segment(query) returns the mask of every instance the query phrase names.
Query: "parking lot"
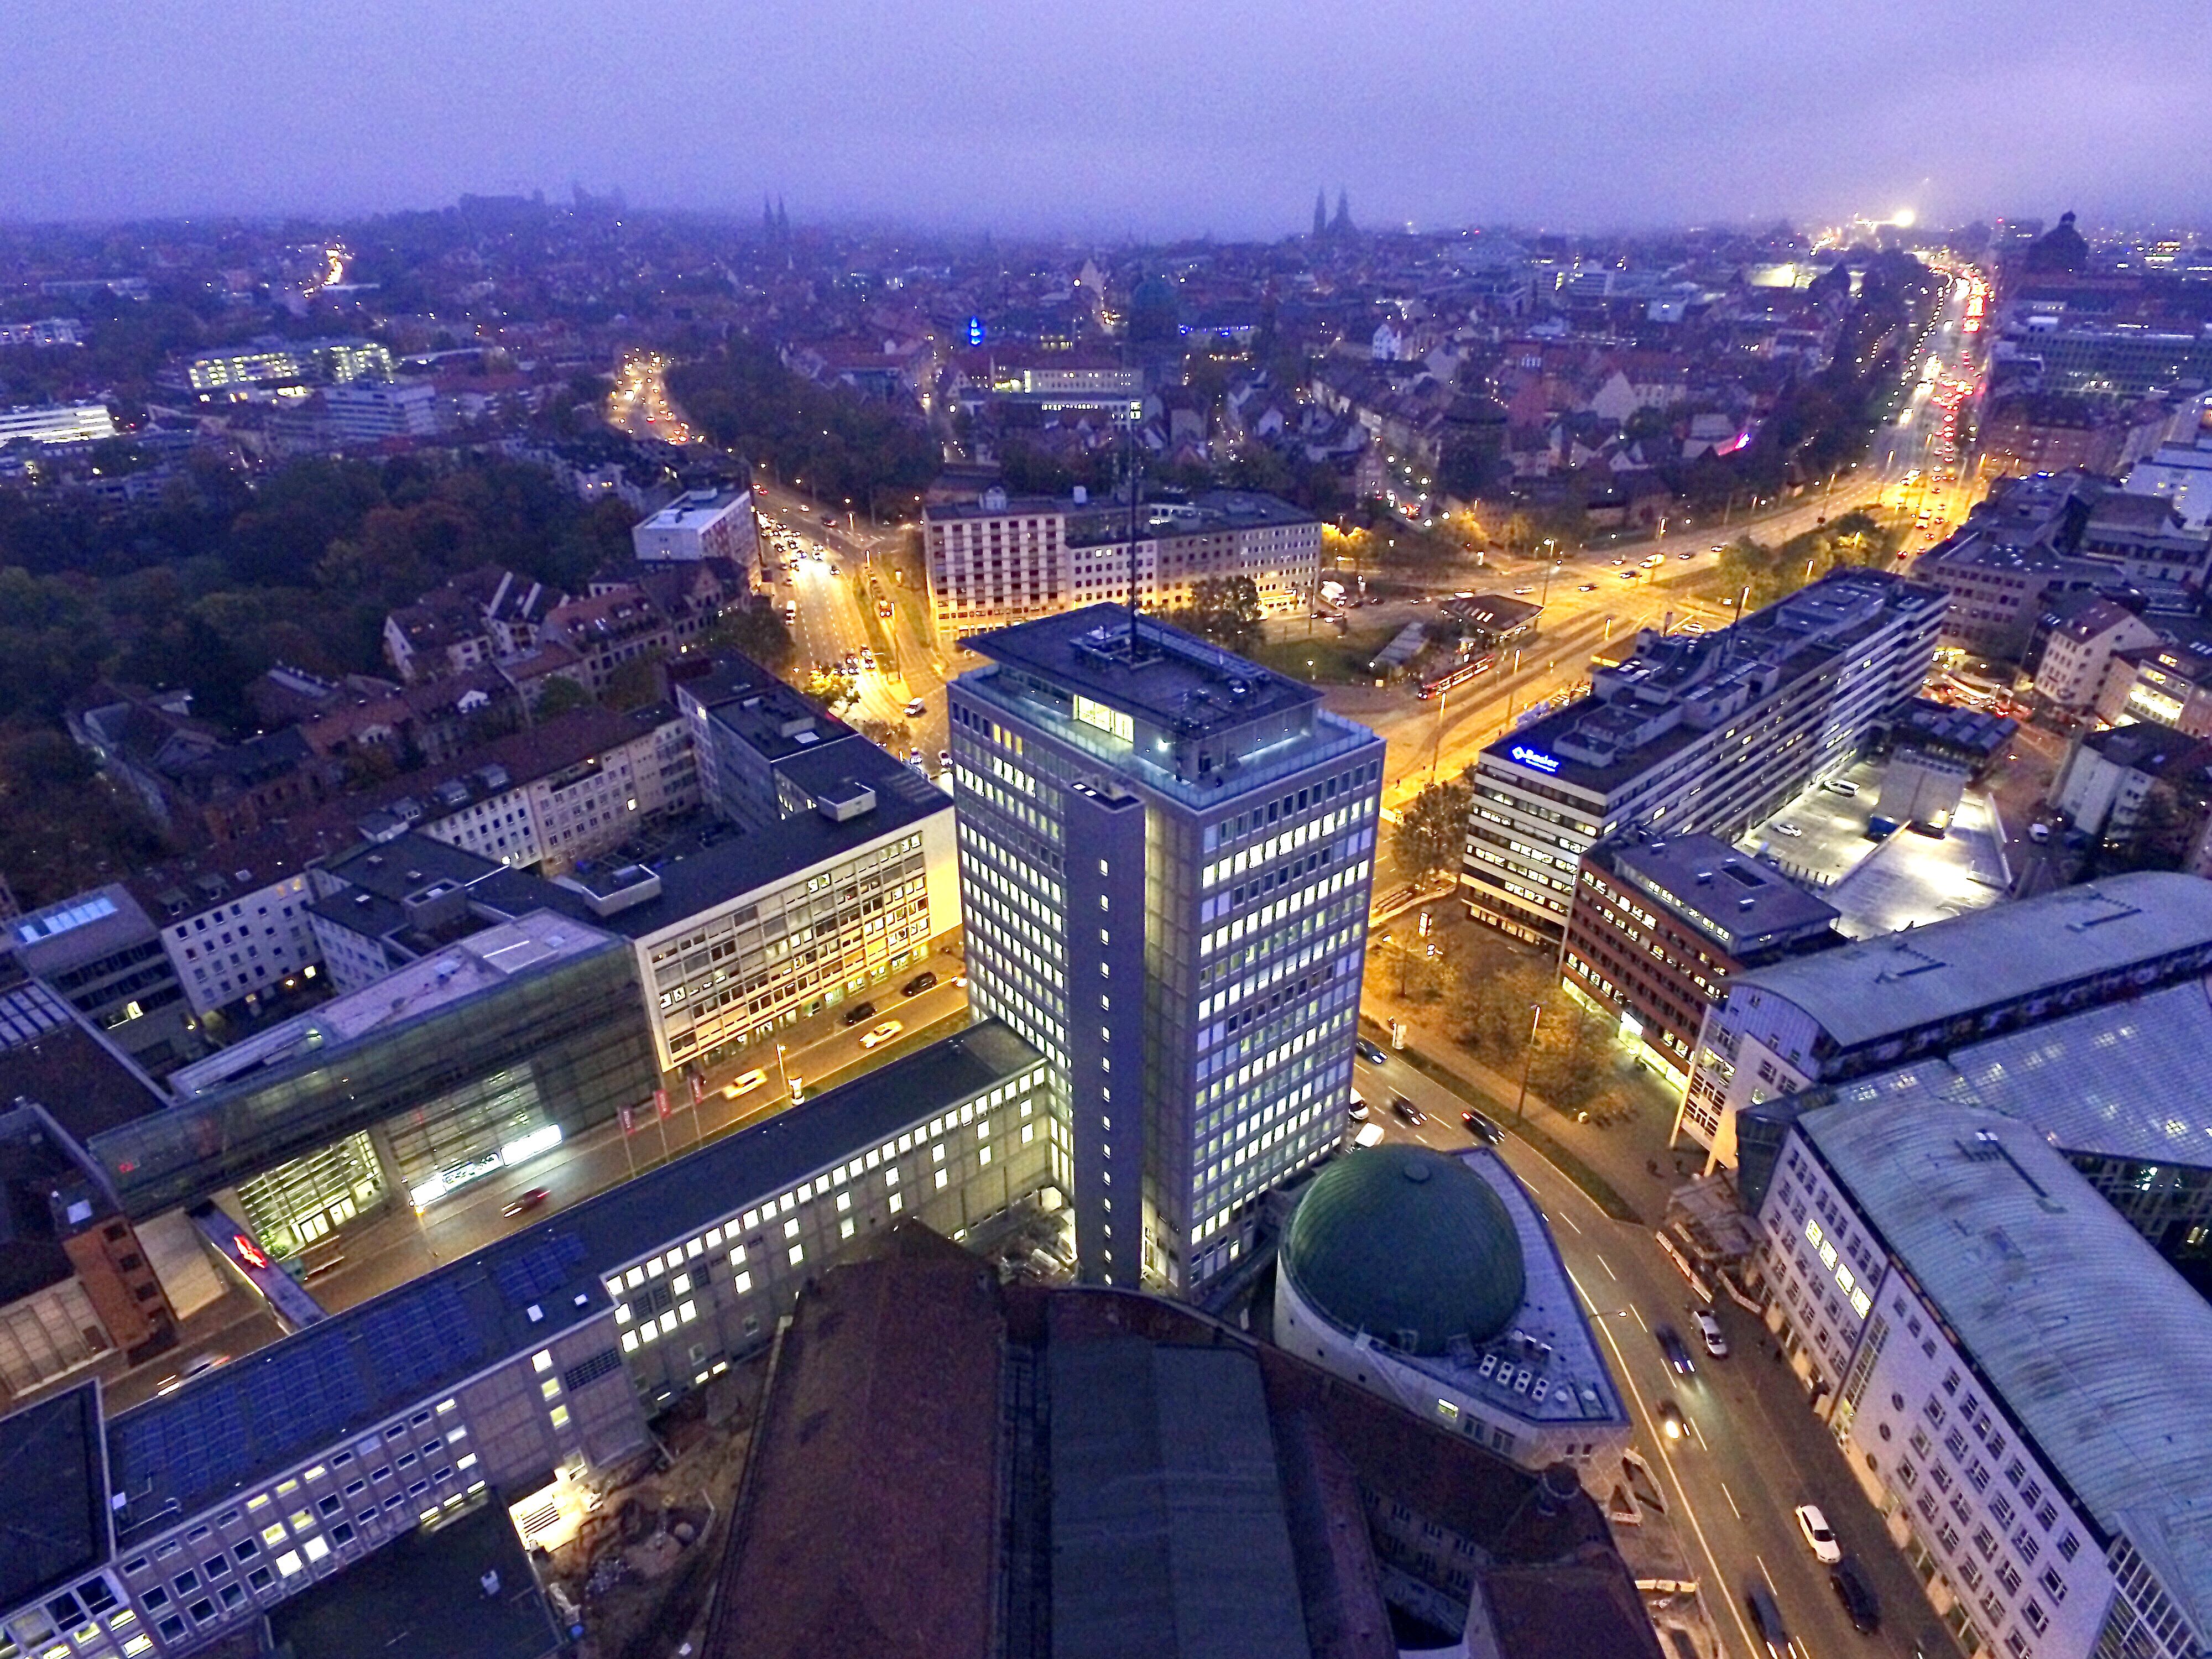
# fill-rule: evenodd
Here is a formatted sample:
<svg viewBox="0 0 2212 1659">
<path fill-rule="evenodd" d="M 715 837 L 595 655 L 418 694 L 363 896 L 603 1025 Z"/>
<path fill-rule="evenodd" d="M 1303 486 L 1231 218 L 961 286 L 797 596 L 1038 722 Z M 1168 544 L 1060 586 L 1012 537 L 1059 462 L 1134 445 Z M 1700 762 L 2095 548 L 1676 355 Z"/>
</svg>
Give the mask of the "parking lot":
<svg viewBox="0 0 2212 1659">
<path fill-rule="evenodd" d="M 1985 908 L 2004 897 L 2008 875 L 1996 812 L 1986 795 L 1970 792 L 1962 800 L 1948 835 L 1939 839 L 1902 828 L 1879 842 L 1868 838 L 1868 822 L 1881 797 L 1881 766 L 1863 761 L 1840 777 L 1857 791 L 1849 796 L 1825 787 L 1811 788 L 1739 840 L 1744 850 L 1761 854 L 1816 890 L 1841 913 L 1838 928 L 1852 939 L 1874 937 Z"/>
</svg>

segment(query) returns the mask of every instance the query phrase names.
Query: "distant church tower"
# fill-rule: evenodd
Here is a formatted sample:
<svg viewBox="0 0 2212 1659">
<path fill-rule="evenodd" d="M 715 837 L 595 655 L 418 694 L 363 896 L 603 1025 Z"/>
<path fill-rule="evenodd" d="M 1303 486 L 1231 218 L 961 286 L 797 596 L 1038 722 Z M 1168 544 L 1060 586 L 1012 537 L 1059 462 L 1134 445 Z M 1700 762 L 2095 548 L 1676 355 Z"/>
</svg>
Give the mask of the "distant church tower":
<svg viewBox="0 0 2212 1659">
<path fill-rule="evenodd" d="M 1322 236 L 1327 233 L 1328 224 L 1325 191 L 1317 187 L 1316 200 L 1313 211 L 1312 234 L 1316 239 Z"/>
</svg>

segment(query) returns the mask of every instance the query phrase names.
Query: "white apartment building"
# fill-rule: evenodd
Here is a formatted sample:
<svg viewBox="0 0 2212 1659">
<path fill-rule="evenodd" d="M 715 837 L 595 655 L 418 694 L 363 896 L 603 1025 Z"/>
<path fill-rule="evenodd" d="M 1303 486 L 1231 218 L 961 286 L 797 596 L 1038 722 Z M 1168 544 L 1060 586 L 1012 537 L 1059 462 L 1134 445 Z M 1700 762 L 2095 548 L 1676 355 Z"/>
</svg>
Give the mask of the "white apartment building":
<svg viewBox="0 0 2212 1659">
<path fill-rule="evenodd" d="M 752 566 L 757 557 L 757 532 L 751 491 L 740 487 L 689 490 L 632 528 L 635 553 L 640 562 L 696 562 L 708 558 L 728 559 L 745 569 Z"/>
<path fill-rule="evenodd" d="M 41 444 L 63 444 L 104 441 L 118 435 L 111 410 L 98 402 L 38 406 L 24 405 L 0 408 L 0 446 L 18 438 Z"/>
<path fill-rule="evenodd" d="M 160 919 L 161 941 L 196 1019 L 245 999 L 278 991 L 294 976 L 313 977 L 322 957 L 307 912 L 314 897 L 305 872 L 282 861 L 267 879 L 251 886 L 252 876 L 235 883 L 211 870 L 193 879 L 167 885 L 145 900 L 149 914 Z"/>
<path fill-rule="evenodd" d="M 1902 1073 L 1885 1086 L 1848 1085 L 1792 1124 L 1760 1206 L 1770 1325 L 1778 1332 L 1852 1468 L 1963 1650 L 1976 1659 L 2199 1659 L 2212 1626 L 2212 1416 L 2206 1413 L 2203 1379 L 2212 1371 L 2212 1310 L 2030 1125 L 1999 1113 L 1954 1103 Z"/>
<path fill-rule="evenodd" d="M 1215 1279 L 1250 1248 L 1256 1211 L 1268 1191 L 1316 1163 L 1339 1142 L 1348 1104 L 1380 787 L 1381 739 L 1321 708 L 1317 692 L 1164 625 L 1100 605 L 978 637 L 974 646 L 989 662 L 950 686 L 963 909 L 974 1005 L 1000 1017 L 1048 1056 L 1065 1085 L 1071 1149 L 1066 1167 L 1082 1272 L 1098 1281 L 1179 1290 Z"/>
<path fill-rule="evenodd" d="M 940 639 L 956 641 L 973 634 L 1100 601 L 1128 602 L 1131 580 L 1131 524 L 1127 505 L 1085 499 L 1012 498 L 994 487 L 975 501 L 931 507 L 924 514 L 932 602 Z M 1147 501 L 1139 510 L 1135 550 L 1137 601 L 1145 609 L 1170 610 L 1188 603 L 1193 586 L 1204 579 L 1250 578 L 1266 612 L 1279 615 L 1310 602 L 1319 577 L 1322 535 L 1319 521 L 1276 498 L 1246 491 L 1200 492 L 1186 501 Z"/>
<path fill-rule="evenodd" d="M 1940 592 L 1879 572 L 1843 569 L 1723 630 L 1692 637 L 1644 630 L 1626 661 L 1594 671 L 1590 696 L 1507 733 L 1480 755 L 1462 879 L 1471 915 L 1520 938 L 1555 944 L 1564 934 L 1583 854 L 1597 841 L 1628 830 L 1733 836 L 1852 761 L 1875 721 L 1918 690 L 1929 665 L 1945 603 Z"/>
<path fill-rule="evenodd" d="M 617 848 L 653 817 L 675 815 L 699 803 L 699 788 L 690 732 L 677 716 L 650 721 L 592 709 L 566 715 L 538 731 L 500 741 L 493 750 L 501 759 L 386 800 L 359 820 L 362 836 L 374 842 L 415 830 L 501 864 L 555 876 Z"/>
<path fill-rule="evenodd" d="M 322 391 L 323 416 L 331 441 L 343 445 L 369 445 L 392 439 L 434 436 L 444 426 L 434 385 L 426 380 L 359 380 L 331 386 Z"/>
<path fill-rule="evenodd" d="M 1738 1164 L 1737 1115 L 1743 1109 L 1789 1094 L 1928 1058 L 2201 973 L 2212 965 L 2212 882 L 2171 872 L 2141 872 L 2114 877 L 1751 970 L 1730 980 L 1726 998 L 1705 1015 L 1690 1081 L 1672 1133 L 1707 1149 L 1707 1169 Z"/>
</svg>

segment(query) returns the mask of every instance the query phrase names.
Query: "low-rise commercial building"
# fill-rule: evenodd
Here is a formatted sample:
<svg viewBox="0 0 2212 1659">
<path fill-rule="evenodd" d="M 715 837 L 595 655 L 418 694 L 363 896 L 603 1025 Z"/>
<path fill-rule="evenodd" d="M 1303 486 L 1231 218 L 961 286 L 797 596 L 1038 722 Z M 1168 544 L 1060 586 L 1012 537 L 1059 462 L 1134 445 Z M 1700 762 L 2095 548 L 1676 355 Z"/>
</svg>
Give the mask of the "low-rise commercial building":
<svg viewBox="0 0 2212 1659">
<path fill-rule="evenodd" d="M 2097 697 L 2096 715 L 2101 722 L 2111 726 L 2131 721 L 2159 725 L 2194 738 L 2212 735 L 2212 639 L 2188 638 L 2116 652 Z"/>
<path fill-rule="evenodd" d="M 428 380 L 381 380 L 357 379 L 351 382 L 327 386 L 319 394 L 321 422 L 331 442 L 343 447 L 370 446 L 392 440 L 434 437 L 445 425 L 435 386 Z"/>
<path fill-rule="evenodd" d="M 125 884 L 118 881 L 9 921 L 7 943 L 23 970 L 43 979 L 141 1064 L 157 1073 L 167 1071 L 198 1052 L 191 1011 L 176 968 L 165 951 L 162 934 Z"/>
<path fill-rule="evenodd" d="M 1206 1651 L 1267 1659 L 1455 1650 L 1499 1659 L 1659 1659 L 1661 1645 L 1596 1505 L 1563 1469 L 1528 1474 L 1429 1413 L 1418 1417 L 1297 1357 L 1191 1311 L 1127 1290 L 1000 1284 L 917 1237 L 894 1236 L 883 1257 L 837 1266 L 805 1287 L 775 1352 L 738 1512 L 708 1619 L 702 1659 L 789 1659 L 908 1644 L 938 1659 L 985 1659 L 1010 1650 L 1085 1659 Z"/>
<path fill-rule="evenodd" d="M 1729 837 L 1849 763 L 1882 720 L 1917 692 L 1929 668 L 1945 605 L 1941 592 L 1880 572 L 1840 570 L 1722 631 L 1689 637 L 1644 630 L 1624 662 L 1594 670 L 1591 696 L 1518 727 L 1486 747 L 1478 761 L 1462 881 L 1473 916 L 1529 940 L 1559 940 L 1571 909 L 1583 856 L 1596 841 L 1636 830 L 1662 836 L 1705 832 Z"/>
<path fill-rule="evenodd" d="M 740 571 L 749 571 L 757 564 L 757 534 L 751 490 L 740 486 L 689 490 L 632 527 L 635 555 L 641 562 L 693 562 L 711 558 L 727 560 Z"/>
<path fill-rule="evenodd" d="M 1673 1132 L 1708 1149 L 1709 1165 L 1736 1166 L 1739 1112 L 1802 1090 L 1942 1056 L 1969 1044 L 2198 975 L 2212 966 L 2212 883 L 2168 872 L 2118 876 L 1767 966 L 1738 976 L 1705 1020 L 1692 1079 Z"/>
<path fill-rule="evenodd" d="M 1302 1194 L 1282 1246 L 1275 1288 L 1273 1335 L 1277 1345 L 1536 1472 L 1564 1462 L 1602 1487 L 1614 1480 L 1632 1425 L 1540 1210 L 1497 1155 L 1483 1148 L 1454 1157 L 1404 1144 L 1359 1149 L 1322 1171 Z"/>
<path fill-rule="evenodd" d="M 40 1516 L 40 1547 L 0 1552 L 0 1624 L 33 1650 L 66 1637 L 78 1659 L 172 1659 L 234 1633 L 404 1534 L 495 1498 L 528 1520 L 562 1474 L 607 1470 L 651 1445 L 646 1414 L 769 1343 L 799 1288 L 843 1247 L 909 1217 L 956 1237 L 1044 1194 L 1052 1090 L 1039 1055 L 1002 1027 L 987 1023 L 684 1158 L 109 1419 L 88 1386 L 0 1421 L 0 1463 L 39 1483 L 15 1494 Z"/>
<path fill-rule="evenodd" d="M 0 968 L 0 1403 L 25 1401 L 76 1376 L 144 1360 L 173 1343 L 178 1313 L 130 1218 L 118 1212 L 84 1145 L 85 1137 L 161 1108 L 163 1099 L 150 1080 L 80 1014 L 40 981 Z"/>
<path fill-rule="evenodd" d="M 1772 1322 L 1856 1474 L 1965 1652 L 2027 1659 L 2089 1659 L 2092 1655 L 2191 1659 L 2212 1639 L 2212 1522 L 2202 1498 L 2212 1482 L 2212 1437 L 2202 1405 L 2202 1379 L 2212 1364 L 2212 1310 L 2090 1188 L 2033 1125 L 1902 1080 L 1894 1092 L 1807 1111 L 1791 1125 L 1760 1208 Z"/>
<path fill-rule="evenodd" d="M 1717 836 L 1693 835 L 1674 838 L 1601 843 L 1585 854 L 1562 949 L 1560 972 L 1568 988 L 1618 1018 L 1622 1036 L 1635 1042 L 1680 1085 L 1686 1086 L 1704 1017 L 1725 994 L 1729 977 L 1768 962 L 1841 943 L 1836 908 Z"/>
</svg>

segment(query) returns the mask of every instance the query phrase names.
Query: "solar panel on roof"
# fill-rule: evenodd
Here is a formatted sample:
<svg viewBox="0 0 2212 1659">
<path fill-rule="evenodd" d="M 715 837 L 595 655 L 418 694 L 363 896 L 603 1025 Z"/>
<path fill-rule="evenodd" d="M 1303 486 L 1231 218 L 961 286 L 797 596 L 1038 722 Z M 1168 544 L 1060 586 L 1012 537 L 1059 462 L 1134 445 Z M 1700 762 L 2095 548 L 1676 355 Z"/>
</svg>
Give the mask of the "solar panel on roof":
<svg viewBox="0 0 2212 1659">
<path fill-rule="evenodd" d="M 483 1356 L 487 1344 L 455 1288 L 440 1281 L 410 1286 L 361 1310 L 350 1322 L 348 1334 L 365 1349 L 368 1367 L 386 1397 L 406 1395 L 432 1377 L 476 1363 Z"/>
<path fill-rule="evenodd" d="M 573 1282 L 586 1255 L 580 1237 L 563 1231 L 533 1247 L 506 1257 L 492 1265 L 492 1276 L 505 1300 L 517 1310 L 544 1300 Z"/>
</svg>

